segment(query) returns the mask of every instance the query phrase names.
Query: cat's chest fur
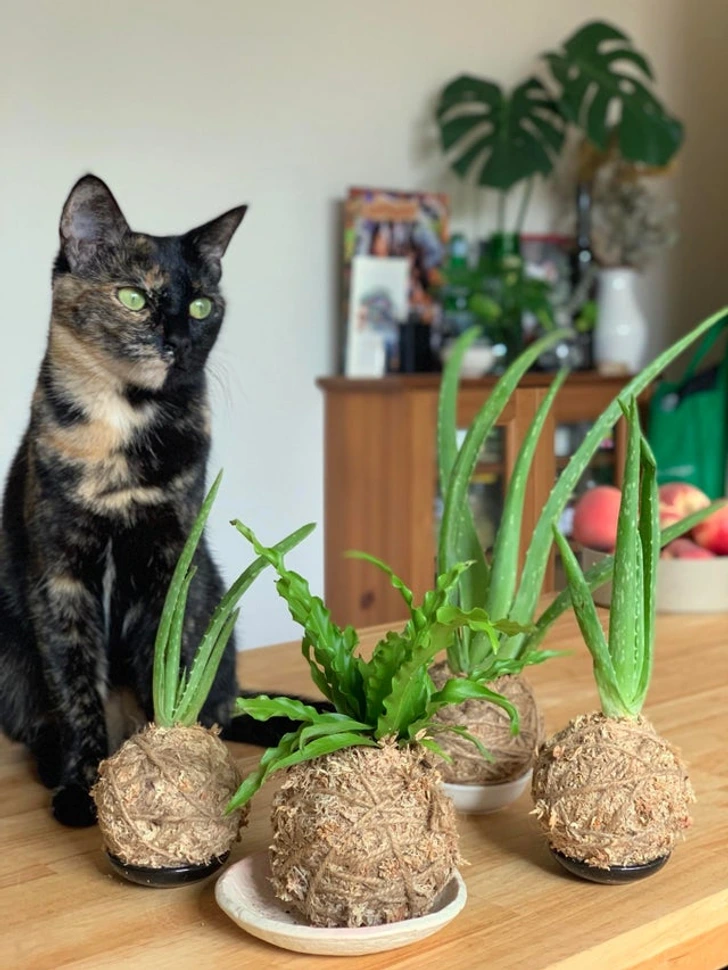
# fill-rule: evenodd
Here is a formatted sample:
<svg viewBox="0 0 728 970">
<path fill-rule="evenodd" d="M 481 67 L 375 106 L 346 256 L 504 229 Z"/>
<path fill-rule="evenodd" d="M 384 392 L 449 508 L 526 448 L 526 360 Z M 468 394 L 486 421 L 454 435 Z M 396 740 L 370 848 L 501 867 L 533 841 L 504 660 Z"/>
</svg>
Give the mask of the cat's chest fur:
<svg viewBox="0 0 728 970">
<path fill-rule="evenodd" d="M 131 519 L 184 493 L 199 472 L 199 461 L 204 456 L 209 438 L 209 418 L 205 399 L 197 399 L 186 406 L 168 401 L 162 396 L 140 401 L 130 400 L 124 388 L 111 380 L 91 382 L 82 378 L 71 380 L 64 374 L 65 382 L 55 386 L 39 381 L 34 401 L 32 441 L 36 459 L 46 470 L 62 473 L 57 477 L 65 482 L 66 496 L 73 504 L 101 517 Z M 65 411 L 58 406 L 61 399 L 66 403 Z"/>
</svg>

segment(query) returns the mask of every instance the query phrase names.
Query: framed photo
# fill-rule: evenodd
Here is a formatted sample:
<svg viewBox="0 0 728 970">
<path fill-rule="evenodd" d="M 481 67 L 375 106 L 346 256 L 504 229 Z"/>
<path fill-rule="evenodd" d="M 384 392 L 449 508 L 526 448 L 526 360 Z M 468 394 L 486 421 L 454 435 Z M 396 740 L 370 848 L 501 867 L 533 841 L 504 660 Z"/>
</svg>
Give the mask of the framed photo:
<svg viewBox="0 0 728 970">
<path fill-rule="evenodd" d="M 351 188 L 345 203 L 344 225 L 343 280 L 344 304 L 342 318 L 348 325 L 351 318 L 350 304 L 353 300 L 353 267 L 355 258 L 365 256 L 377 259 L 406 259 L 408 268 L 407 285 L 407 302 L 398 322 L 403 322 L 414 315 L 422 322 L 431 324 L 440 310 L 434 293 L 442 281 L 441 270 L 446 257 L 449 227 L 448 196 L 439 193 L 409 192 L 369 188 Z M 348 334 L 343 344 L 348 346 Z"/>
<path fill-rule="evenodd" d="M 407 317 L 410 264 L 407 258 L 358 255 L 353 258 L 351 268 L 351 283 L 345 354 L 345 374 L 349 377 L 381 377 L 389 370 L 393 370 L 399 347 L 399 323 Z"/>
</svg>

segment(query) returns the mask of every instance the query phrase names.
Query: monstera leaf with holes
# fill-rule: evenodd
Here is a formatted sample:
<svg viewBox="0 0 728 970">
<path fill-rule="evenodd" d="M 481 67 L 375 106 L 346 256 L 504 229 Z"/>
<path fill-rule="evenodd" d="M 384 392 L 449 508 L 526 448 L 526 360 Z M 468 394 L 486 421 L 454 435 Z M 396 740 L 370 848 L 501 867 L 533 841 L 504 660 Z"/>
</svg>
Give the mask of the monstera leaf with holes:
<svg viewBox="0 0 728 970">
<path fill-rule="evenodd" d="M 563 145 L 564 124 L 556 106 L 543 85 L 533 77 L 518 85 L 509 96 L 496 83 L 467 75 L 461 75 L 448 84 L 442 92 L 437 110 L 442 147 L 455 171 L 462 177 L 472 174 L 481 186 L 507 191 L 519 182 L 537 174 L 546 175 L 550 173 Z"/>
<path fill-rule="evenodd" d="M 594 21 L 580 28 L 563 45 L 561 50 L 544 54 L 554 78 L 561 88 L 559 107 L 564 116 L 581 129 L 589 141 L 602 150 L 606 150 L 611 136 L 616 135 L 621 156 L 630 161 L 660 167 L 667 164 L 680 147 L 683 139 L 683 125 L 669 114 L 649 88 L 655 77 L 647 60 L 621 31 L 603 22 Z"/>
</svg>

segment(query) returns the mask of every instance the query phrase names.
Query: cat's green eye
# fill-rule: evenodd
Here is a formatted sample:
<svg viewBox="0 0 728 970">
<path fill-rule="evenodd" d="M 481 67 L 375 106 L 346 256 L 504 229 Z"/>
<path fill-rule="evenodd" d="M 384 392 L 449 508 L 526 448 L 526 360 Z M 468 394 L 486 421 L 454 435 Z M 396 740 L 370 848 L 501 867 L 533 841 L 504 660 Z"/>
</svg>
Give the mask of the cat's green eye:
<svg viewBox="0 0 728 970">
<path fill-rule="evenodd" d="M 189 306 L 189 312 L 192 317 L 198 320 L 202 320 L 208 317 L 212 310 L 212 303 L 207 297 L 200 297 L 191 302 Z"/>
<path fill-rule="evenodd" d="M 130 287 L 122 287 L 117 292 L 117 296 L 122 305 L 133 311 L 140 311 L 146 306 L 146 298 L 140 290 Z"/>
</svg>

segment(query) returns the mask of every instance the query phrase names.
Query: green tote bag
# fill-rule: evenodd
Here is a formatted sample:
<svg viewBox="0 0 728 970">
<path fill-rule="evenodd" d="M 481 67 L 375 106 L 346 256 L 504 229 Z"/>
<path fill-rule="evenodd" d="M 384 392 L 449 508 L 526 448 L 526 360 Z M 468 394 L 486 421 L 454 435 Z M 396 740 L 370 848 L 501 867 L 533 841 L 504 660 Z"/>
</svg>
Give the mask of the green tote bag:
<svg viewBox="0 0 728 970">
<path fill-rule="evenodd" d="M 658 470 L 658 482 L 683 481 L 696 486 L 712 499 L 724 496 L 726 489 L 726 467 L 728 460 L 728 352 L 724 353 L 721 363 L 698 373 L 697 368 L 728 327 L 728 317 L 724 317 L 707 332 L 680 381 L 674 382 L 663 380 L 658 384 L 650 403 L 648 439 L 656 457 Z"/>
</svg>

